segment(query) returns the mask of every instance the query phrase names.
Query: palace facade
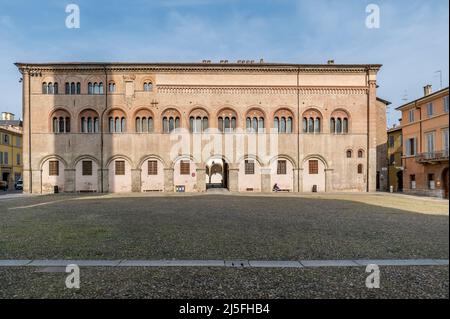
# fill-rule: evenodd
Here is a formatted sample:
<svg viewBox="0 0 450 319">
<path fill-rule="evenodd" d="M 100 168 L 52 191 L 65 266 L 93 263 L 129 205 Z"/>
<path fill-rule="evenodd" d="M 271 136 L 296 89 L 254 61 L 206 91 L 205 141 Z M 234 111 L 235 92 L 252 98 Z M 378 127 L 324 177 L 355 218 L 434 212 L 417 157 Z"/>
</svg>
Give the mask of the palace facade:
<svg viewBox="0 0 450 319">
<path fill-rule="evenodd" d="M 377 98 L 377 74 L 381 65 L 339 65 L 332 62 L 320 65 L 254 63 L 250 61 L 237 63 L 203 61 L 205 63 L 74 63 L 38 64 L 16 63 L 23 79 L 24 155 L 24 191 L 28 193 L 71 192 L 203 192 L 212 187 L 224 187 L 233 192 L 271 192 L 275 183 L 280 190 L 292 192 L 371 191 L 387 188 L 387 171 L 377 159 L 386 157 L 386 128 L 386 101 Z"/>
</svg>

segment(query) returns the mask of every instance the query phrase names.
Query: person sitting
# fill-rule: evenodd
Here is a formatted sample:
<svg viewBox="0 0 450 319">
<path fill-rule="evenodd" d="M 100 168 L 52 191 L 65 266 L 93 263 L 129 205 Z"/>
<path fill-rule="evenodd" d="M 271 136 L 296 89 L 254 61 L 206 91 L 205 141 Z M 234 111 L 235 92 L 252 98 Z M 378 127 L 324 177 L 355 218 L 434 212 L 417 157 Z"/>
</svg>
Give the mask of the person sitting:
<svg viewBox="0 0 450 319">
<path fill-rule="evenodd" d="M 273 187 L 273 191 L 275 192 L 279 192 L 281 190 L 277 184 L 276 182 L 275 185 Z"/>
</svg>

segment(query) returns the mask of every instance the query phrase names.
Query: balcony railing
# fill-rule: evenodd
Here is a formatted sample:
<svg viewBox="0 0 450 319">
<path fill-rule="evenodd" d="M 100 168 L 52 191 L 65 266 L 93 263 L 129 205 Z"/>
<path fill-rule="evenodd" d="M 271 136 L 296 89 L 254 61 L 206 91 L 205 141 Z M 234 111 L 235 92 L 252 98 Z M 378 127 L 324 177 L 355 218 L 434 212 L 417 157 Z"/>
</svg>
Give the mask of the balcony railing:
<svg viewBox="0 0 450 319">
<path fill-rule="evenodd" d="M 444 151 L 427 152 L 416 155 L 416 161 L 421 163 L 428 162 L 433 162 L 448 161 L 449 157 L 449 150 L 442 150 Z"/>
</svg>

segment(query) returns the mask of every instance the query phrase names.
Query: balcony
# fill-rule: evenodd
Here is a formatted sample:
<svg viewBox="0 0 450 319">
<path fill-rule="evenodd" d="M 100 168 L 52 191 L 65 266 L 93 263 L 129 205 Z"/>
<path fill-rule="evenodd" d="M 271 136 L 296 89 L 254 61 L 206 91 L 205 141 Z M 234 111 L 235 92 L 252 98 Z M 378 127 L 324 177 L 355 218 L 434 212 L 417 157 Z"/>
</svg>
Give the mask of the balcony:
<svg viewBox="0 0 450 319">
<path fill-rule="evenodd" d="M 417 162 L 422 163 L 436 163 L 446 161 L 448 161 L 449 157 L 449 150 L 444 150 L 442 151 L 428 152 L 419 154 L 415 157 Z"/>
</svg>

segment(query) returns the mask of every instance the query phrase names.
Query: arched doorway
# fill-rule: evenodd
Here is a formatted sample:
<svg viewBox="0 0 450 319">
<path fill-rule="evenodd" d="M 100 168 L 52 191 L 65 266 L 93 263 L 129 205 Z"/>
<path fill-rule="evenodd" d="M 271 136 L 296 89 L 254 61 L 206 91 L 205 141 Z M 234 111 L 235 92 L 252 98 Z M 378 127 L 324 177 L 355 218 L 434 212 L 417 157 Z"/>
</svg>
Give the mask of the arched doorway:
<svg viewBox="0 0 450 319">
<path fill-rule="evenodd" d="M 396 175 L 397 175 L 397 191 L 399 192 L 403 192 L 403 171 L 398 171 Z"/>
<path fill-rule="evenodd" d="M 326 192 L 326 177 L 325 172 L 326 166 L 322 159 L 318 157 L 310 157 L 303 161 L 303 193 L 318 192 Z"/>
<path fill-rule="evenodd" d="M 228 188 L 229 170 L 229 166 L 227 162 L 222 158 L 211 158 L 206 164 L 206 189 Z"/>
<path fill-rule="evenodd" d="M 447 168 L 449 167 L 445 168 L 442 174 L 442 186 L 444 193 L 444 197 L 445 199 L 449 199 L 449 168 Z"/>
</svg>

